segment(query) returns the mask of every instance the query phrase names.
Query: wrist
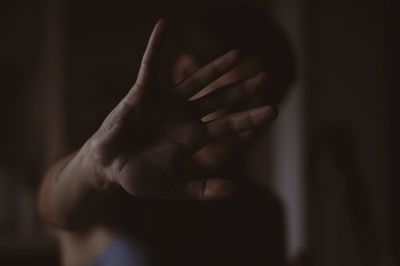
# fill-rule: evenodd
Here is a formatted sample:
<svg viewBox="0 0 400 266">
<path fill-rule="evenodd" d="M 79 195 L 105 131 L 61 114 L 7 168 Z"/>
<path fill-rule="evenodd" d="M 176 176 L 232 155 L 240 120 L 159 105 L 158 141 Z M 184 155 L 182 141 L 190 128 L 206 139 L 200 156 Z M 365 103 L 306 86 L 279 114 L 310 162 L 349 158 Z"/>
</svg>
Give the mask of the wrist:
<svg viewBox="0 0 400 266">
<path fill-rule="evenodd" d="M 79 163 L 81 168 L 85 174 L 86 177 L 89 182 L 90 186 L 95 190 L 102 191 L 106 191 L 110 189 L 115 186 L 115 182 L 110 178 L 108 176 L 106 172 L 105 168 L 99 160 L 94 156 L 90 147 L 86 142 L 79 151 L 76 156 L 76 158 Z"/>
</svg>

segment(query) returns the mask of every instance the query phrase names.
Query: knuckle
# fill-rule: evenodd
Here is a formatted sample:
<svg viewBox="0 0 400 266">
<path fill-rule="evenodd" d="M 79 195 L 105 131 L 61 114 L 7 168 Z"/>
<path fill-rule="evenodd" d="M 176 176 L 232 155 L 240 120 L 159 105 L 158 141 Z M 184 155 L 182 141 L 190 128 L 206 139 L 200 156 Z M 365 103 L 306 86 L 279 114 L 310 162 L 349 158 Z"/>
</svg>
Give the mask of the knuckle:
<svg viewBox="0 0 400 266">
<path fill-rule="evenodd" d="M 219 62 L 214 61 L 210 63 L 211 68 L 211 72 L 216 76 L 220 76 L 220 75 L 224 74 Z"/>
</svg>

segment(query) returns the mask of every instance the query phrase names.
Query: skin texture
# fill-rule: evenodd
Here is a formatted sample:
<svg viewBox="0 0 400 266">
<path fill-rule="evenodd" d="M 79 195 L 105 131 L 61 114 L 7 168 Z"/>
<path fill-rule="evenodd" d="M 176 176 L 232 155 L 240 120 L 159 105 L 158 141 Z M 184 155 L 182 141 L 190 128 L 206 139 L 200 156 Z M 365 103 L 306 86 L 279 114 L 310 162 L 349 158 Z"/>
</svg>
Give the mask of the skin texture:
<svg viewBox="0 0 400 266">
<path fill-rule="evenodd" d="M 77 230 L 90 226 L 104 207 L 101 203 L 107 201 L 122 190 L 137 198 L 162 199 L 192 199 L 204 201 L 223 199 L 233 196 L 237 190 L 231 180 L 215 177 L 195 177 L 185 174 L 185 169 L 188 162 L 197 152 L 211 143 L 257 128 L 274 120 L 277 114 L 276 108 L 269 106 L 262 106 L 234 113 L 227 111 L 211 121 L 203 121 L 202 117 L 219 110 L 230 110 L 230 107 L 252 96 L 254 92 L 265 84 L 266 74 L 261 72 L 241 81 L 226 85 L 198 98 L 193 96 L 240 64 L 241 58 L 239 51 L 233 50 L 193 72 L 172 88 L 162 89 L 157 85 L 157 72 L 165 26 L 163 21 L 159 21 L 153 31 L 144 54 L 136 82 L 120 102 L 105 119 L 98 131 L 76 152 L 61 160 L 50 169 L 43 181 L 39 195 L 39 207 L 42 217 L 49 223 L 59 228 Z"/>
</svg>

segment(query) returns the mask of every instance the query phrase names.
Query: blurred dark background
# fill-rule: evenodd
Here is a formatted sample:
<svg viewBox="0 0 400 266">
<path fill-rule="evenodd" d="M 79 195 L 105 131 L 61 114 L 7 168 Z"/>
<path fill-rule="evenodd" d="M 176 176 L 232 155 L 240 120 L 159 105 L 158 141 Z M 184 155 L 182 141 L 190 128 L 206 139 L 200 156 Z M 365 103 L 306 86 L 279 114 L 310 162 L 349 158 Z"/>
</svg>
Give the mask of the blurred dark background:
<svg viewBox="0 0 400 266">
<path fill-rule="evenodd" d="M 285 207 L 286 217 L 288 261 L 294 265 L 399 265 L 399 221 L 398 207 L 400 190 L 398 105 L 399 93 L 399 44 L 395 1 L 345 0 L 256 0 L 250 1 L 266 10 L 284 28 L 292 42 L 297 56 L 299 77 L 281 111 L 280 119 L 273 128 L 274 156 L 273 178 L 267 178 L 263 163 L 263 151 L 256 151 L 257 162 L 252 171 L 279 195 Z M 79 147 L 96 129 L 106 115 L 123 96 L 134 80 L 149 33 L 157 19 L 189 16 L 202 10 L 233 1 L 132 1 L 21 0 L 17 1 L 2 1 L 0 5 L 0 122 L 0 265 L 58 264 L 57 244 L 50 229 L 44 226 L 37 217 L 35 197 L 40 179 L 48 166 L 57 158 Z"/>
</svg>

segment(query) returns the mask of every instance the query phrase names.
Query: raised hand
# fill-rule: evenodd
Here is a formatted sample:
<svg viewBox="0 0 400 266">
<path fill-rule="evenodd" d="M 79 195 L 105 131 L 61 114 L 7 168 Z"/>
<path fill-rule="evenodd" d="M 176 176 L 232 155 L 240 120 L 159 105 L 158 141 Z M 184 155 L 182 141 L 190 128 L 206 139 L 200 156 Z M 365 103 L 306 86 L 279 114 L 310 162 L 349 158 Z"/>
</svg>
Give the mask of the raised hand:
<svg viewBox="0 0 400 266">
<path fill-rule="evenodd" d="M 133 195 L 139 197 L 164 198 L 190 198 L 204 200 L 210 200 L 228 196 L 232 189 L 232 184 L 227 180 L 216 179 L 196 180 L 183 176 L 183 170 L 187 162 L 196 151 L 213 141 L 257 127 L 273 120 L 276 116 L 276 108 L 264 106 L 232 114 L 207 122 L 201 122 L 202 117 L 215 111 L 229 107 L 249 97 L 256 89 L 264 84 L 265 75 L 261 73 L 241 82 L 226 86 L 195 100 L 190 100 L 192 96 L 239 64 L 240 60 L 239 52 L 235 50 L 231 51 L 196 71 L 172 88 L 159 88 L 157 81 L 157 74 L 160 49 L 164 35 L 164 21 L 159 21 L 153 31 L 143 57 L 137 80 L 127 94 L 107 117 L 99 129 L 84 146 L 93 159 L 93 166 L 99 182 L 106 185 L 117 184 Z"/>
</svg>

